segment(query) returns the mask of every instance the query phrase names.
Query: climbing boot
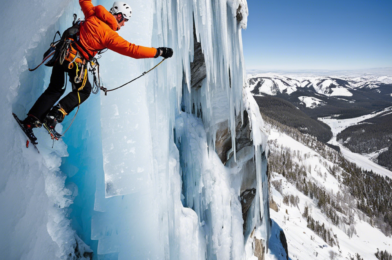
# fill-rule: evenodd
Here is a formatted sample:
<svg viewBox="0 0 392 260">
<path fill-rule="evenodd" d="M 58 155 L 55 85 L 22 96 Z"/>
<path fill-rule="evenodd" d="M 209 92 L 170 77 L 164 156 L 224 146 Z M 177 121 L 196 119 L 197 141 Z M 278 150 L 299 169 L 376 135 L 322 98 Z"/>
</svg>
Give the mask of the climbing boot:
<svg viewBox="0 0 392 260">
<path fill-rule="evenodd" d="M 25 132 L 29 139 L 35 144 L 36 144 L 37 139 L 34 134 L 32 129 L 34 128 L 41 127 L 42 124 L 41 123 L 37 118 L 31 115 L 27 115 L 29 116 L 24 120 L 22 122 L 24 129 Z"/>
<path fill-rule="evenodd" d="M 57 124 L 62 122 L 64 118 L 67 113 L 58 105 L 57 105 L 50 110 L 45 119 L 44 122 L 50 129 L 54 129 Z"/>
</svg>

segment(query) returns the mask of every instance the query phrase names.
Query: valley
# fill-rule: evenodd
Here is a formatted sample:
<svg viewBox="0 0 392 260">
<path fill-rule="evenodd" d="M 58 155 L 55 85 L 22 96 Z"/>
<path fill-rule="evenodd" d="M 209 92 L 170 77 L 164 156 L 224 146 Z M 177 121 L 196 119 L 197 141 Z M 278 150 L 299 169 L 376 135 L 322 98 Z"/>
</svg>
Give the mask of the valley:
<svg viewBox="0 0 392 260">
<path fill-rule="evenodd" d="M 250 90 L 260 108 L 265 124 L 266 132 L 269 136 L 269 167 L 271 187 L 271 219 L 285 232 L 290 259 L 381 259 L 381 251 L 384 256 L 392 257 L 392 172 L 383 163 L 382 155 L 388 163 L 392 160 L 389 156 L 389 135 L 392 135 L 392 127 L 389 127 L 392 108 L 392 77 L 292 77 L 268 74 L 248 77 Z"/>
<path fill-rule="evenodd" d="M 298 129 L 301 133 L 315 136 L 318 140 L 343 153 L 347 159 L 357 162 L 365 169 L 376 171 L 388 176 L 392 166 L 392 76 L 369 75 L 359 76 L 313 76 L 291 75 L 280 75 L 269 73 L 248 76 L 249 88 L 261 109 L 261 113 L 285 125 Z"/>
<path fill-rule="evenodd" d="M 270 209 L 272 219 L 284 230 L 287 240 L 290 259 L 377 259 L 375 253 L 379 250 L 391 253 L 392 239 L 392 215 L 390 211 L 392 199 L 391 188 L 392 180 L 363 170 L 351 163 L 339 153 L 308 135 L 304 135 L 295 129 L 286 127 L 271 119 L 264 117 L 266 130 L 269 135 L 269 146 L 270 150 L 269 163 L 271 187 L 271 203 L 276 205 L 275 210 Z"/>
</svg>

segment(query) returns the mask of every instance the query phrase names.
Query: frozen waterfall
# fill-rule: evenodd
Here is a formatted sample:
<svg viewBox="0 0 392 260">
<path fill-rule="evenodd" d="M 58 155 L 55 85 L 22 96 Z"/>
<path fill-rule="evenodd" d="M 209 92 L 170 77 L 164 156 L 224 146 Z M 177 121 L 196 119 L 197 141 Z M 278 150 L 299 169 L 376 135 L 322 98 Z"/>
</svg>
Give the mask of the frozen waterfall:
<svg viewBox="0 0 392 260">
<path fill-rule="evenodd" d="M 125 259 L 251 259 L 253 254 L 246 249 L 248 238 L 253 234 L 267 245 L 270 233 L 269 223 L 267 161 L 268 150 L 261 117 L 257 105 L 246 88 L 241 30 L 246 28 L 248 10 L 246 0 L 129 0 L 134 15 L 119 34 L 131 42 L 140 45 L 156 47 L 167 46 L 173 48 L 174 56 L 150 73 L 126 87 L 107 94 L 92 95 L 81 107 L 73 124 L 62 140 L 53 144 L 42 128 L 34 130 L 39 140 L 40 154 L 23 146 L 25 138 L 12 119 L 11 111 L 23 118 L 37 98 L 47 86 L 50 78 L 50 69 L 42 67 L 32 74 L 26 69 L 38 64 L 57 30 L 63 31 L 71 25 L 73 12 L 83 18 L 78 1 L 6 1 L 0 4 L 0 12 L 3 19 L 1 56 L 5 62 L 0 65 L 3 82 L 1 100 L 1 138 L 0 215 L 1 249 L 6 259 L 91 259 L 107 260 Z M 102 82 L 108 88 L 116 87 L 138 76 L 158 63 L 159 59 L 136 60 L 108 51 L 100 58 Z M 97 0 L 92 3 L 110 8 L 112 1 Z M 58 128 L 66 127 L 71 123 L 75 110 Z M 24 19 L 14 21 L 14 9 Z M 243 199 L 243 194 L 250 194 L 250 199 Z"/>
</svg>

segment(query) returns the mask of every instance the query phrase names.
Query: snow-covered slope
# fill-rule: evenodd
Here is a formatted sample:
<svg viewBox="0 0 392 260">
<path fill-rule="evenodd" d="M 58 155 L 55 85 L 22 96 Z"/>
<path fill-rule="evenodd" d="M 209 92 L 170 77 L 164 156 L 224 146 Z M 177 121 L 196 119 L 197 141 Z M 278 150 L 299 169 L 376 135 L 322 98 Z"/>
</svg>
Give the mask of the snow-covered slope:
<svg viewBox="0 0 392 260">
<path fill-rule="evenodd" d="M 342 183 L 342 174 L 344 170 L 337 165 L 334 158 L 334 151 L 329 148 L 323 148 L 310 142 L 307 146 L 289 136 L 274 126 L 266 123 L 267 133 L 269 132 L 270 164 L 277 163 L 271 160 L 279 158 L 290 164 L 294 171 L 294 175 L 289 171 L 279 172 L 273 171 L 278 168 L 287 169 L 287 167 L 272 166 L 271 181 L 271 195 L 273 200 L 277 205 L 278 211 L 271 210 L 271 217 L 285 232 L 288 244 L 290 259 L 349 259 L 358 254 L 364 259 L 377 259 L 374 254 L 379 250 L 385 250 L 391 253 L 392 243 L 392 238 L 386 235 L 364 214 L 356 208 L 356 200 L 351 196 L 346 187 Z M 332 213 L 319 206 L 320 197 L 313 195 L 309 184 L 304 192 L 303 188 L 306 183 L 312 183 L 323 190 L 334 202 L 336 206 L 332 209 Z M 317 233 L 316 229 L 309 226 L 308 216 L 319 223 L 319 228 L 332 235 L 326 235 L 327 241 L 323 237 L 322 232 Z M 298 177 L 297 181 L 293 181 L 294 176 Z M 320 152 L 315 151 L 316 146 Z M 337 211 L 340 206 L 341 212 Z M 331 150 L 326 153 L 322 151 Z M 330 258 L 332 254 L 335 258 Z M 336 221 L 338 216 L 338 224 Z"/>
<path fill-rule="evenodd" d="M 359 117 L 347 119 L 336 119 L 332 117 L 322 118 L 317 119 L 321 121 L 330 126 L 333 134 L 333 138 L 329 142 L 330 144 L 339 146 L 343 155 L 349 160 L 357 164 L 364 169 L 371 171 L 371 170 L 378 174 L 392 178 L 392 172 L 385 168 L 375 163 L 371 160 L 369 156 L 364 155 L 352 152 L 347 148 L 345 147 L 343 143 L 337 140 L 337 134 L 341 132 L 348 127 L 361 124 L 361 122 L 374 117 L 378 115 L 392 111 L 392 106 L 381 111 L 377 112 L 367 115 Z"/>
<path fill-rule="evenodd" d="M 297 98 L 301 101 L 301 102 L 305 104 L 305 106 L 309 108 L 313 108 L 325 105 L 325 102 L 319 99 L 312 97 L 301 96 Z"/>
</svg>

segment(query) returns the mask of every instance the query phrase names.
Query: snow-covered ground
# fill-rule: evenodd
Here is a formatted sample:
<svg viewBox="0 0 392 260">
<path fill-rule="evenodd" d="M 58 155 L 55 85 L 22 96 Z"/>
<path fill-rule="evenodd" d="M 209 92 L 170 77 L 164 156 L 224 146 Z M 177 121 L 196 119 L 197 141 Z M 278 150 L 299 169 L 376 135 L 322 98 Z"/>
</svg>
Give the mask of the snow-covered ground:
<svg viewBox="0 0 392 260">
<path fill-rule="evenodd" d="M 313 79 L 313 86 L 315 89 L 319 94 L 323 94 L 327 96 L 352 96 L 352 93 L 347 89 L 339 85 L 335 80 L 330 79 L 322 80 L 320 83 L 320 79 Z M 337 87 L 331 88 L 329 87 L 333 85 Z"/>
<path fill-rule="evenodd" d="M 336 119 L 331 116 L 332 117 L 319 118 L 317 119 L 329 125 L 334 136 L 341 132 L 345 129 L 351 126 L 356 125 L 363 121 L 377 116 L 378 115 L 385 113 L 389 111 L 392 111 L 392 107 L 389 107 L 381 111 L 362 116 L 354 118 L 344 119 Z"/>
<path fill-rule="evenodd" d="M 348 259 L 349 256 L 353 256 L 357 253 L 366 260 L 377 259 L 374 254 L 377 249 L 391 251 L 392 245 L 392 237 L 387 237 L 378 229 L 373 227 L 366 222 L 359 219 L 358 215 L 355 215 L 355 227 L 357 234 L 350 238 L 344 231 L 333 224 L 317 206 L 317 201 L 310 198 L 299 191 L 280 174 L 273 172 L 271 177 L 271 181 L 282 181 L 282 194 L 271 185 L 271 195 L 278 206 L 279 211 L 277 212 L 271 209 L 271 218 L 284 230 L 287 240 L 290 259 L 312 260 L 317 259 L 330 259 L 330 250 L 336 253 L 336 259 Z M 290 149 L 303 159 L 297 162 L 303 164 L 312 171 L 307 171 L 308 179 L 312 180 L 320 186 L 325 187 L 327 191 L 333 191 L 334 194 L 341 190 L 339 181 L 329 173 L 328 169 L 332 164 L 319 154 L 290 137 L 267 125 L 267 132 L 269 132 L 269 142 L 275 143 L 270 146 L 271 152 L 278 153 L 282 150 Z M 311 216 L 316 220 L 325 224 L 326 229 L 331 229 L 333 233 L 337 235 L 339 246 L 332 247 L 328 245 L 320 237 L 307 227 L 307 220 L 302 216 L 305 206 L 309 206 Z M 289 206 L 283 203 L 283 195 L 292 195 L 300 197 L 298 207 L 293 206 Z"/>
<path fill-rule="evenodd" d="M 370 171 L 371 170 L 376 173 L 385 176 L 392 178 L 392 172 L 381 166 L 377 164 L 372 161 L 370 156 L 368 156 L 352 152 L 341 143 L 336 140 L 337 134 L 350 126 L 357 125 L 363 121 L 392 110 L 392 106 L 378 112 L 354 118 L 346 119 L 335 119 L 330 117 L 324 118 L 317 119 L 329 125 L 333 134 L 333 136 L 329 143 L 340 147 L 341 151 L 345 158 L 355 163 L 362 168 Z"/>
<path fill-rule="evenodd" d="M 306 107 L 310 108 L 314 108 L 325 105 L 326 103 L 323 101 L 319 99 L 313 97 L 301 96 L 297 98 L 301 101 L 301 102 L 305 104 Z"/>
<path fill-rule="evenodd" d="M 389 148 L 387 147 L 384 148 L 379 150 L 368 154 L 361 154 L 368 158 L 374 162 L 378 160 L 377 159 L 380 154 L 385 152 L 388 151 Z"/>
</svg>

